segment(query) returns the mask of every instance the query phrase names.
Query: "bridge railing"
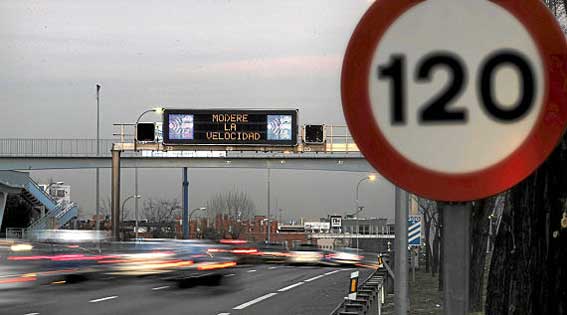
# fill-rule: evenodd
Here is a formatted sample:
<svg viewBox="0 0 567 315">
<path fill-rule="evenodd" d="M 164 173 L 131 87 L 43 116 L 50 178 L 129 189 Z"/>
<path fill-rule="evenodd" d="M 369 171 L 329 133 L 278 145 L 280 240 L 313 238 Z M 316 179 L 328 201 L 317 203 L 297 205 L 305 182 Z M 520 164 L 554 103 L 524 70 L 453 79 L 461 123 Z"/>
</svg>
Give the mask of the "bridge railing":
<svg viewBox="0 0 567 315">
<path fill-rule="evenodd" d="M 97 156 L 97 139 L 42 139 L 20 138 L 5 138 L 0 140 L 0 156 L 31 156 L 54 157 L 81 156 Z M 112 145 L 117 140 L 111 139 L 101 139 L 99 143 L 99 152 L 101 156 L 110 156 L 110 152 Z"/>
<path fill-rule="evenodd" d="M 96 139 L 74 139 L 70 138 L 64 139 L 52 139 L 42 138 L 38 139 L 28 138 L 8 138 L 0 139 L 0 157 L 94 157 L 98 156 L 105 157 L 110 157 L 110 152 L 114 143 L 134 143 L 134 124 L 113 124 L 118 130 L 113 133 L 116 139 L 100 139 L 97 143 Z M 298 136 L 298 145 L 300 149 L 292 153 L 359 153 L 359 149 L 352 138 L 347 127 L 342 125 L 325 125 L 325 142 L 320 145 L 310 145 L 304 143 L 303 134 L 303 128 L 302 126 Z M 225 150 L 233 156 L 240 154 L 237 145 Z M 128 151 L 123 153 L 127 156 L 142 156 L 141 152 Z M 192 146 L 191 148 L 187 147 L 187 150 L 197 152 L 202 150 L 209 151 L 198 146 Z M 160 146 L 160 149 L 167 150 L 180 150 L 178 145 L 175 149 L 167 146 Z M 157 131 L 158 137 L 161 133 L 161 129 Z M 215 149 L 223 151 L 222 146 Z M 97 152 L 97 144 L 98 142 L 98 155 Z M 262 153 L 262 150 L 255 152 Z"/>
</svg>

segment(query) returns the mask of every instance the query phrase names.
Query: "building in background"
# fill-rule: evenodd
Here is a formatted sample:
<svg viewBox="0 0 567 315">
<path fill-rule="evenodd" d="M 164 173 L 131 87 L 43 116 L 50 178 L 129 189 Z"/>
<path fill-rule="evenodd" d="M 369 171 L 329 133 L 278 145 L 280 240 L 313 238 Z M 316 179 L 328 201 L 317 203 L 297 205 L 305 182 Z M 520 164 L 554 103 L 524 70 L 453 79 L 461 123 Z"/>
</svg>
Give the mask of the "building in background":
<svg viewBox="0 0 567 315">
<path fill-rule="evenodd" d="M 66 205 L 71 203 L 71 185 L 67 185 L 62 182 L 54 182 L 56 183 L 44 184 L 38 184 L 46 193 L 60 204 Z"/>
</svg>

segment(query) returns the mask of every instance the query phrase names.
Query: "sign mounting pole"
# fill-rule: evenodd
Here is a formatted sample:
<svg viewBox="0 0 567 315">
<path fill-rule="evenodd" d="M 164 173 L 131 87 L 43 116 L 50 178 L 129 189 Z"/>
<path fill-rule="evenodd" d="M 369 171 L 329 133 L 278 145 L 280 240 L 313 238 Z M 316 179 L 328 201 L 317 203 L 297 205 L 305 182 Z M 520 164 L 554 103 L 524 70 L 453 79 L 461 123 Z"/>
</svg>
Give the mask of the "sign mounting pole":
<svg viewBox="0 0 567 315">
<path fill-rule="evenodd" d="M 397 187 L 395 189 L 395 240 L 396 244 L 395 249 L 395 272 L 394 299 L 395 315 L 407 315 L 409 306 L 408 283 L 408 193 Z"/>
<path fill-rule="evenodd" d="M 444 234 L 443 246 L 444 246 L 443 268 L 444 290 L 444 315 L 463 314 L 467 314 L 469 306 L 469 282 L 470 260 L 470 219 L 472 208 L 472 204 L 468 202 L 466 203 L 450 203 L 444 204 L 443 222 Z"/>
</svg>

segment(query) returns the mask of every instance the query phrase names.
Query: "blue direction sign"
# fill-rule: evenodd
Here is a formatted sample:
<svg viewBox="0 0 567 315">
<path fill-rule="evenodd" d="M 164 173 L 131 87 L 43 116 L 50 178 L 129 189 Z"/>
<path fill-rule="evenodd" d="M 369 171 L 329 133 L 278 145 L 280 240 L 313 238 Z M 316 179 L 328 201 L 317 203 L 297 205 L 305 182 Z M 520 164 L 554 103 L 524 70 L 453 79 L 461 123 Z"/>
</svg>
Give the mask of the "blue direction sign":
<svg viewBox="0 0 567 315">
<path fill-rule="evenodd" d="M 411 246 L 421 246 L 421 229 L 422 231 L 421 224 L 421 216 L 410 216 L 408 219 L 408 245 Z"/>
</svg>

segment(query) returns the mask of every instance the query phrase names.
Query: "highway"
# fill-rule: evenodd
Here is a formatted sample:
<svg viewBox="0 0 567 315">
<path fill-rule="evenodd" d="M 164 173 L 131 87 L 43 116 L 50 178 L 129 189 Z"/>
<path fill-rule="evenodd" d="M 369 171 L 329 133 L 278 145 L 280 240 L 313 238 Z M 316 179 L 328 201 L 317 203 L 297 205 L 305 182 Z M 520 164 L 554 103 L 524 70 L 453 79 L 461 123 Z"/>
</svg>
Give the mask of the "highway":
<svg viewBox="0 0 567 315">
<path fill-rule="evenodd" d="M 180 289 L 173 283 L 146 278 L 126 279 L 104 279 L 71 284 L 57 284 L 26 290 L 0 292 L 0 313 L 24 315 L 52 314 L 196 314 L 226 315 L 231 314 L 329 314 L 345 295 L 348 287 L 350 273 L 356 269 L 332 267 L 273 265 L 244 265 L 230 271 L 225 277 L 223 284 L 215 287 L 201 286 Z M 372 271 L 367 269 L 361 269 L 361 279 L 365 279 Z"/>
</svg>

